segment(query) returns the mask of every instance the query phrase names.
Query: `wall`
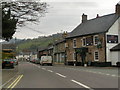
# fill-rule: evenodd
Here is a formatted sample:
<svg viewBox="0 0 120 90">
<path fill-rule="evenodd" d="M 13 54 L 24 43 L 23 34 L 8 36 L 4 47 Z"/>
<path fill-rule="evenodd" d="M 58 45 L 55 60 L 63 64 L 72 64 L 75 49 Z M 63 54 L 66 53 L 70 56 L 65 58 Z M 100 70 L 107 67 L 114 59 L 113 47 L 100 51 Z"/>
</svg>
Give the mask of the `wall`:
<svg viewBox="0 0 120 90">
<path fill-rule="evenodd" d="M 118 40 L 120 44 L 120 33 L 119 24 L 120 20 L 119 22 L 120 19 L 120 17 L 113 25 L 106 34 L 106 41 L 107 39 L 107 35 L 118 35 Z M 114 64 L 113 56 L 112 58 L 113 54 L 112 57 L 111 54 L 110 49 L 118 44 L 119 43 L 107 43 L 107 40 L 106 42 L 106 56 L 107 62 L 111 62 Z M 116 57 L 118 57 L 117 54 Z M 112 61 L 113 61 L 113 62 L 112 62 Z"/>
<path fill-rule="evenodd" d="M 116 61 L 117 63 L 119 58 L 118 57 L 118 56 L 120 52 L 119 50 L 119 52 L 117 51 L 112 51 L 110 54 L 111 58 L 110 56 L 110 60 L 112 60 L 112 65 L 116 65 Z"/>
<path fill-rule="evenodd" d="M 60 63 L 64 63 L 65 61 L 65 57 L 62 56 L 65 56 L 65 48 L 66 50 L 65 46 L 65 42 L 60 42 L 62 43 L 59 43 L 55 45 L 54 46 L 54 51 L 53 49 L 54 53 L 54 62 Z"/>
<path fill-rule="evenodd" d="M 100 48 L 98 49 L 96 45 L 88 46 L 84 46 L 88 48 L 88 52 L 90 53 L 87 53 L 86 61 L 96 62 L 94 60 L 94 53 L 95 51 L 99 51 L 99 61 L 97 62 L 105 62 L 105 44 L 104 40 L 105 42 L 104 34 L 105 33 L 101 34 L 98 34 L 98 36 L 100 39 L 101 41 L 102 39 L 102 48 Z M 73 53 L 75 53 L 75 49 L 73 47 L 73 39 L 76 39 L 77 43 L 76 42 L 77 46 L 76 48 L 80 48 L 83 47 L 82 44 L 82 39 L 85 37 L 90 37 L 95 35 L 90 35 L 88 36 L 80 37 L 68 39 L 66 40 L 66 44 L 67 42 L 69 47 L 66 49 L 67 53 L 67 60 L 68 62 L 72 62 L 76 61 L 74 58 L 73 60 L 74 56 L 73 58 Z M 77 56 L 77 60 L 79 62 L 81 62 L 82 61 L 79 53 Z"/>
</svg>

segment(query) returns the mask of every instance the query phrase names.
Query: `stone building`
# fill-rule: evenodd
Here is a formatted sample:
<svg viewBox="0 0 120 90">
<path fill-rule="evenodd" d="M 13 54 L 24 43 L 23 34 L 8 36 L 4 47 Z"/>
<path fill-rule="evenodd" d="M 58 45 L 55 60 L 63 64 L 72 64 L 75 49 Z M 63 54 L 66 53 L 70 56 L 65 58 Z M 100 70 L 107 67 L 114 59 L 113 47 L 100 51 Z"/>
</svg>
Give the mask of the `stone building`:
<svg viewBox="0 0 120 90">
<path fill-rule="evenodd" d="M 89 65 L 98 66 L 106 66 L 117 65 L 115 64 L 119 61 L 114 60 L 114 57 L 112 60 L 111 53 L 111 49 L 120 43 L 120 6 L 119 2 L 116 6 L 116 8 L 115 13 L 110 14 L 102 16 L 97 15 L 97 17 L 89 20 L 87 19 L 87 15 L 83 14 L 82 17 L 82 23 L 77 26 L 70 34 L 66 39 L 66 45 L 68 45 L 68 47 L 66 49 L 66 60 L 67 64 L 73 64 L 80 65 L 84 65 L 85 63 Z M 117 57 L 117 56 L 118 55 L 114 56 Z"/>
</svg>

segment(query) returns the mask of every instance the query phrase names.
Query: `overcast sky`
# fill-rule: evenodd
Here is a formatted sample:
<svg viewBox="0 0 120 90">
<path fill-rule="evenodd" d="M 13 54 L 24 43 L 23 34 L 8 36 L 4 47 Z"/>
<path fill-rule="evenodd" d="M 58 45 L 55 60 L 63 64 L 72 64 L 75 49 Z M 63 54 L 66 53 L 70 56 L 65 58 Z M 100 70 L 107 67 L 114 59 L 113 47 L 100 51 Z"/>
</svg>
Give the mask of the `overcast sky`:
<svg viewBox="0 0 120 90">
<path fill-rule="evenodd" d="M 45 36 L 57 33 L 62 33 L 60 32 L 66 31 L 71 32 L 75 27 L 81 23 L 81 15 L 84 13 L 88 15 L 88 19 L 91 19 L 96 17 L 98 13 L 101 16 L 113 13 L 115 12 L 115 5 L 120 1 L 118 0 L 40 0 L 44 2 L 46 2 L 50 5 L 48 11 L 48 13 L 46 13 L 45 17 L 41 17 L 40 22 L 36 24 L 30 24 L 30 23 L 25 26 L 21 28 L 18 28 L 16 34 L 15 32 L 14 37 L 21 39 L 34 38 L 38 38 L 36 37 L 41 36 L 45 35 Z"/>
</svg>

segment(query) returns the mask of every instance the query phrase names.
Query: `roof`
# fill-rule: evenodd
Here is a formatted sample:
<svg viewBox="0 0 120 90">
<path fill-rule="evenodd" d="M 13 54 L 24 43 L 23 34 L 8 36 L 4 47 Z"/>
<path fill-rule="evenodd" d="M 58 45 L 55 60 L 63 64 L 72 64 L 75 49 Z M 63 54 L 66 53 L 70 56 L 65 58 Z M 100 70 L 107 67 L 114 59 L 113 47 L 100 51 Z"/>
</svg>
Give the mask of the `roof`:
<svg viewBox="0 0 120 90">
<path fill-rule="evenodd" d="M 69 37 L 66 38 L 71 38 L 79 36 L 83 36 L 93 34 L 103 33 L 108 31 L 109 29 L 115 22 L 119 17 L 118 15 L 114 13 L 115 14 L 111 14 L 103 16 L 89 20 L 85 21 L 87 22 L 82 23 L 75 28 L 70 34 Z"/>
<path fill-rule="evenodd" d="M 14 49 L 15 50 L 16 49 L 16 45 L 14 44 L 2 44 L 2 49 Z"/>
<path fill-rule="evenodd" d="M 62 43 L 66 41 L 67 40 L 64 39 L 60 40 L 54 43 L 54 45 L 56 45 Z"/>
<path fill-rule="evenodd" d="M 116 4 L 119 4 L 120 6 L 120 1 Z"/>
<path fill-rule="evenodd" d="M 111 51 L 120 51 L 120 43 L 114 47 L 109 50 Z"/>
</svg>

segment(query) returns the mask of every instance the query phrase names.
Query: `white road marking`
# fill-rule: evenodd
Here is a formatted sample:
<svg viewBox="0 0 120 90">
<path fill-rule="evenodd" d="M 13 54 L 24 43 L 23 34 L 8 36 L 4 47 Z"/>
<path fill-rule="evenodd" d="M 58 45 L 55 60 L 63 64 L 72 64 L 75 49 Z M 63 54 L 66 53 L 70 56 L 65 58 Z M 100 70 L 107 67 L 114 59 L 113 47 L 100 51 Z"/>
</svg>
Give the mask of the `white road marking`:
<svg viewBox="0 0 120 90">
<path fill-rule="evenodd" d="M 114 77 L 117 75 L 110 75 Z"/>
<path fill-rule="evenodd" d="M 46 68 L 41 68 L 44 70 L 46 70 Z"/>
<path fill-rule="evenodd" d="M 75 80 L 70 80 L 73 82 L 81 86 L 90 90 L 95 90 L 91 88 L 86 85 L 83 84 Z"/>
<path fill-rule="evenodd" d="M 55 73 L 58 75 L 64 78 L 65 78 L 67 77 L 59 73 Z"/>
<path fill-rule="evenodd" d="M 98 73 L 96 72 L 91 72 L 94 73 Z"/>
<path fill-rule="evenodd" d="M 39 65 L 38 68 L 41 68 Z"/>
<path fill-rule="evenodd" d="M 1 86 L 0 87 L 0 88 L 5 86 L 6 85 L 15 78 L 18 74 L 18 73 L 15 75 L 10 79 Z"/>
<path fill-rule="evenodd" d="M 48 70 L 50 72 L 54 72 L 52 70 Z"/>
<path fill-rule="evenodd" d="M 105 75 L 109 75 L 111 74 L 107 74 Z"/>
<path fill-rule="evenodd" d="M 100 74 L 102 74 L 102 72 L 97 72 Z"/>
</svg>

